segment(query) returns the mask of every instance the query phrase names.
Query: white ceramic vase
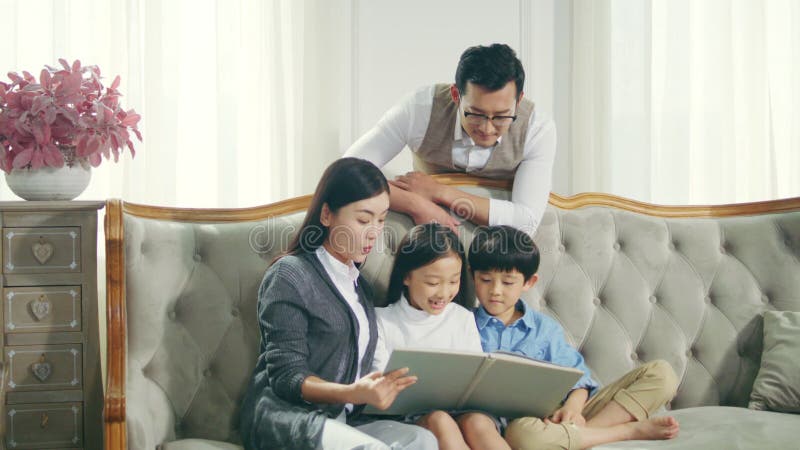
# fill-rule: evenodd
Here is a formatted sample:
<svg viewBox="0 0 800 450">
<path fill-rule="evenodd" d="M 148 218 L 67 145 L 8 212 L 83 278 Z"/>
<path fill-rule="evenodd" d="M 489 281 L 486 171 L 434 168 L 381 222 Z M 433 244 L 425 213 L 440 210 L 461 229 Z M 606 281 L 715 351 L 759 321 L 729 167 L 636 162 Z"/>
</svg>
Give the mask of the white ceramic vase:
<svg viewBox="0 0 800 450">
<path fill-rule="evenodd" d="M 25 169 L 15 169 L 10 173 L 5 174 L 7 184 L 14 193 L 25 200 L 40 201 L 71 200 L 75 198 L 85 190 L 91 180 L 91 167 L 85 167 L 81 164 L 75 164 L 71 167 L 66 165 L 60 168 L 44 167 L 35 170 Z"/>
</svg>

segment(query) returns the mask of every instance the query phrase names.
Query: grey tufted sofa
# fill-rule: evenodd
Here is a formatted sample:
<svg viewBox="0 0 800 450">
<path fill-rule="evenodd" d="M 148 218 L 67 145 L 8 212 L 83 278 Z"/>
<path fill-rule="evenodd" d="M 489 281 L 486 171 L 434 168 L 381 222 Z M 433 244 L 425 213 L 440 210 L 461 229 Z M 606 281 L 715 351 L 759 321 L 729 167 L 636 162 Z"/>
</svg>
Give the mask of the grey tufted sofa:
<svg viewBox="0 0 800 450">
<path fill-rule="evenodd" d="M 800 199 L 713 207 L 660 207 L 609 196 L 586 194 L 566 199 L 553 195 L 535 239 L 542 251 L 540 281 L 525 300 L 556 318 L 566 328 L 569 339 L 580 349 L 597 378 L 606 383 L 643 362 L 658 358 L 670 362 L 682 381 L 670 411 L 681 423 L 681 435 L 673 441 L 616 443 L 601 448 L 675 449 L 796 448 L 795 430 L 800 429 L 800 416 L 745 409 L 760 362 L 762 332 L 761 313 L 768 309 L 800 311 Z M 149 207 L 110 200 L 107 206 L 108 365 L 105 418 L 106 449 L 238 449 L 238 405 L 256 360 L 259 336 L 255 315 L 256 291 L 265 270 L 299 225 L 309 196 L 258 208 L 234 210 L 189 210 Z M 385 292 L 394 248 L 413 223 L 405 216 L 392 214 L 387 222 L 383 244 L 376 247 L 362 270 L 380 295 Z M 507 199 L 508 184 L 457 175 L 438 178 L 472 192 Z M 473 227 L 465 225 L 464 242 L 471 240 Z"/>
</svg>

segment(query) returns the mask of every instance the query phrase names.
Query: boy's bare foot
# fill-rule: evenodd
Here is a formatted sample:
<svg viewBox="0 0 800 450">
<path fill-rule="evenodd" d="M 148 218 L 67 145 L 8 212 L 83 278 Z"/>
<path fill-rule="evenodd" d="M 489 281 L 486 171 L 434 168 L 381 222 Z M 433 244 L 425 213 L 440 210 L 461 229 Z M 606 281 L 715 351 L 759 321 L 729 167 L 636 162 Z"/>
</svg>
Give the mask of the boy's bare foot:
<svg viewBox="0 0 800 450">
<path fill-rule="evenodd" d="M 679 424 L 675 418 L 670 416 L 658 417 L 652 418 L 642 421 L 629 423 L 632 434 L 631 440 L 663 440 L 675 438 L 679 431 Z"/>
<path fill-rule="evenodd" d="M 584 449 L 611 442 L 615 442 L 627 440 L 662 440 L 671 439 L 677 436 L 679 431 L 679 425 L 677 421 L 674 417 L 657 417 L 637 422 L 637 421 L 616 425 L 609 427 L 579 427 L 579 431 L 581 436 L 581 448 Z"/>
</svg>

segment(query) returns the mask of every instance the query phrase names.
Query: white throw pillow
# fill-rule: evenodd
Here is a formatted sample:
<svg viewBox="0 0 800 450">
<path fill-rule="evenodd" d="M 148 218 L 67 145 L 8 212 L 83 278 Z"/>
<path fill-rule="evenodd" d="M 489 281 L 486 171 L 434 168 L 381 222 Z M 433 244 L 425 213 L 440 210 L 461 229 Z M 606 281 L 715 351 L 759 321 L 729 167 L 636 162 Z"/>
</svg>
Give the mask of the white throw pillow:
<svg viewBox="0 0 800 450">
<path fill-rule="evenodd" d="M 782 311 L 766 311 L 764 315 L 763 353 L 761 359 L 761 367 L 755 380 L 749 403 L 750 409 L 795 413 L 800 413 L 800 312 Z"/>
</svg>

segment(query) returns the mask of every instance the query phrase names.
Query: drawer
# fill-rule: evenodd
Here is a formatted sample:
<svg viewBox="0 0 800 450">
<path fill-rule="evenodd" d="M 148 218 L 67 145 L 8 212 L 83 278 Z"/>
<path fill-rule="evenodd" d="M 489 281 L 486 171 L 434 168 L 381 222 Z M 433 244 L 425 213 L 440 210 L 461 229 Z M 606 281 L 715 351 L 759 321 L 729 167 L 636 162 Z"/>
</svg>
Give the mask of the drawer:
<svg viewBox="0 0 800 450">
<path fill-rule="evenodd" d="M 21 333 L 67 331 L 81 331 L 81 286 L 49 286 L 47 287 L 19 287 L 7 288 L 3 290 L 5 318 L 5 333 Z"/>
<path fill-rule="evenodd" d="M 3 272 L 9 274 L 46 273 L 81 273 L 81 256 L 80 227 L 36 228 L 15 228 L 3 228 Z"/>
<path fill-rule="evenodd" d="M 6 446 L 10 449 L 76 448 L 83 445 L 82 403 L 44 403 L 42 404 L 12 404 L 6 405 Z"/>
<path fill-rule="evenodd" d="M 49 390 L 80 389 L 82 384 L 82 346 L 78 344 L 68 344 L 64 345 L 16 346 L 5 346 L 6 361 L 9 365 L 9 379 L 6 386 L 8 391 L 36 391 Z"/>
</svg>

